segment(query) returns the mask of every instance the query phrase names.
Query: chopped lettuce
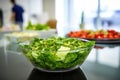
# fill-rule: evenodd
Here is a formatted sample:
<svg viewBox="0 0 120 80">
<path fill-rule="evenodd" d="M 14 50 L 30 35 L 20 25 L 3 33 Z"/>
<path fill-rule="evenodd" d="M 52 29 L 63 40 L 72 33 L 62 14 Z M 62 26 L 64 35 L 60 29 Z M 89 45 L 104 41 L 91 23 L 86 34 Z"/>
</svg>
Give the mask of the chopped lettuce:
<svg viewBox="0 0 120 80">
<path fill-rule="evenodd" d="M 35 63 L 35 66 L 46 69 L 54 70 L 57 69 L 64 69 L 74 67 L 77 65 L 81 65 L 84 61 L 93 47 L 95 43 L 95 41 L 83 41 L 79 39 L 73 38 L 67 38 L 55 37 L 51 37 L 47 39 L 35 38 L 30 44 L 22 45 L 23 50 L 24 48 L 24 53 L 30 60 L 34 65 Z"/>
<path fill-rule="evenodd" d="M 58 50 L 56 54 L 57 57 L 58 55 L 59 59 L 60 60 L 64 60 L 66 56 L 70 50 L 70 48 L 62 46 L 58 49 Z"/>
<path fill-rule="evenodd" d="M 46 24 L 42 24 L 38 23 L 36 24 L 32 24 L 31 21 L 29 21 L 27 27 L 26 25 L 26 30 L 49 30 L 50 28 L 51 27 Z"/>
</svg>

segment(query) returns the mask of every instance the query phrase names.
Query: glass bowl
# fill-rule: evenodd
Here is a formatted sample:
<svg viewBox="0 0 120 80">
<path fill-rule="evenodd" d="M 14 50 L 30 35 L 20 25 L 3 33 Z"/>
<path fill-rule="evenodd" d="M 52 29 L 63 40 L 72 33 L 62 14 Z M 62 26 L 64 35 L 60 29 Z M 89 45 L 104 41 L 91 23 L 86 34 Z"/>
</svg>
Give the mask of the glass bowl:
<svg viewBox="0 0 120 80">
<path fill-rule="evenodd" d="M 36 68 L 42 71 L 49 72 L 65 72 L 73 70 L 79 67 L 85 60 L 92 49 L 95 43 L 94 41 L 82 40 L 75 38 L 77 39 L 73 38 L 65 38 L 57 37 L 59 38 L 53 37 L 49 37 L 51 38 L 45 39 L 35 38 L 33 41 L 28 44 L 20 44 L 22 49 L 23 54 L 27 57 L 27 58 L 35 67 Z"/>
</svg>

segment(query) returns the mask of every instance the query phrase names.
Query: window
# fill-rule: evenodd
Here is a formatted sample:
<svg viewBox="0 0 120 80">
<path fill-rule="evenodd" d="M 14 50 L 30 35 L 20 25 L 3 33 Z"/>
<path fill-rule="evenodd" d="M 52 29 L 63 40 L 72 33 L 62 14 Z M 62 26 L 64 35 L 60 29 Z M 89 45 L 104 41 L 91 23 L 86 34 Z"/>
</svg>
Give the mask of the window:
<svg viewBox="0 0 120 80">
<path fill-rule="evenodd" d="M 93 21 L 93 17 L 97 16 L 96 15 L 97 7 L 97 0 L 56 0 L 56 17 L 58 21 L 60 24 L 60 25 L 67 26 L 68 26 L 75 29 L 75 28 L 78 29 L 79 27 L 79 25 L 81 21 L 81 14 L 83 10 L 85 13 L 85 20 L 86 24 L 90 23 L 89 24 Z"/>
</svg>

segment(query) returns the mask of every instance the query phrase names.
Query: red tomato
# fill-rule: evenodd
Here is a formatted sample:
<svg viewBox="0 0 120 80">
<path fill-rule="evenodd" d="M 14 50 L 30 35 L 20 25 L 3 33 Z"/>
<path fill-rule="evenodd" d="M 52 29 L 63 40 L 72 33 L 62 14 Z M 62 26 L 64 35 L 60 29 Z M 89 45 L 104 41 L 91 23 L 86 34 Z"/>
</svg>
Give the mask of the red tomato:
<svg viewBox="0 0 120 80">
<path fill-rule="evenodd" d="M 120 33 L 118 33 L 119 37 L 120 39 Z"/>
<path fill-rule="evenodd" d="M 119 38 L 119 35 L 114 35 L 114 38 Z"/>
<path fill-rule="evenodd" d="M 98 31 L 97 33 L 96 31 L 94 35 L 95 37 L 96 39 L 99 35 Z"/>
<path fill-rule="evenodd" d="M 109 35 L 108 38 L 113 39 L 115 37 L 113 35 Z"/>
<path fill-rule="evenodd" d="M 94 38 L 94 35 L 87 35 L 87 38 L 91 38 L 90 39 Z"/>
<path fill-rule="evenodd" d="M 111 33 L 117 32 L 115 30 L 111 29 L 112 30 L 106 30 Z"/>
<path fill-rule="evenodd" d="M 95 38 L 102 39 L 103 39 L 103 37 L 99 35 Z"/>
<path fill-rule="evenodd" d="M 87 38 L 87 36 L 88 35 L 85 34 L 81 35 L 81 38 Z"/>
<path fill-rule="evenodd" d="M 107 35 L 103 35 L 103 38 L 108 38 Z"/>
</svg>

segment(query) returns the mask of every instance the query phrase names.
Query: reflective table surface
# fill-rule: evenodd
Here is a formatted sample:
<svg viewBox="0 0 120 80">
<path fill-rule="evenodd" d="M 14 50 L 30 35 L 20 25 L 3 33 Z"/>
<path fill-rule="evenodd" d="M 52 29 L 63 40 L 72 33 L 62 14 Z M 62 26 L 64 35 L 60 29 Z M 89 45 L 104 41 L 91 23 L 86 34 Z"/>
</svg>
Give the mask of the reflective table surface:
<svg viewBox="0 0 120 80">
<path fill-rule="evenodd" d="M 86 61 L 77 69 L 72 71 L 61 73 L 53 73 L 43 72 L 34 68 L 32 64 L 28 61 L 24 55 L 18 51 L 16 43 L 10 43 L 8 47 L 6 46 L 0 46 L 0 80 L 120 80 L 120 75 L 119 77 L 120 71 L 120 43 L 116 44 L 96 44 L 92 51 L 90 53 Z"/>
<path fill-rule="evenodd" d="M 78 69 L 72 71 L 61 73 L 48 73 L 40 71 L 36 69 L 33 69 L 28 79 L 29 80 L 87 80 L 86 77 L 81 69 L 82 68 L 78 68 Z"/>
<path fill-rule="evenodd" d="M 2 46 L 0 49 L 1 58 L 0 56 L 0 80 L 87 80 L 86 76 L 81 68 L 78 68 L 74 70 L 66 72 L 55 73 L 45 72 L 39 70 L 34 68 L 32 64 L 26 59 L 24 55 L 21 54 L 23 53 L 19 53 L 15 52 L 15 53 L 7 51 L 8 52 L 4 52 L 4 48 Z"/>
</svg>

